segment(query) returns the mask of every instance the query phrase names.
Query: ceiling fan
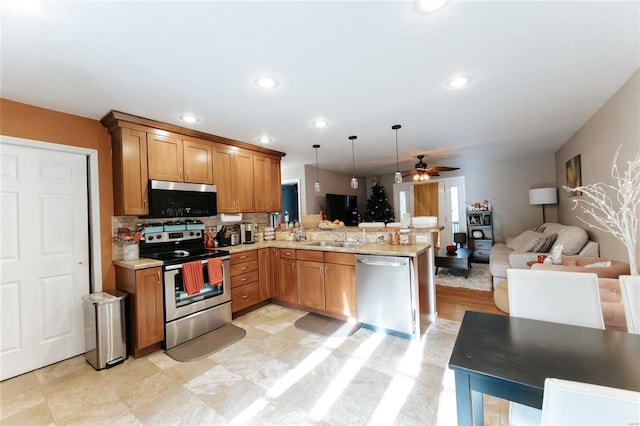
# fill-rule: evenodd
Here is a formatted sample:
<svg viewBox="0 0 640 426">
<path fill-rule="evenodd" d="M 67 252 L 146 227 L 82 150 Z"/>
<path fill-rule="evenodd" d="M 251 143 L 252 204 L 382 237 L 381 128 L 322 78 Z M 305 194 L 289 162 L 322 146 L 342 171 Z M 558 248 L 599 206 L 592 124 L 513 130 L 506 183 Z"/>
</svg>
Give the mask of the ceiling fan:
<svg viewBox="0 0 640 426">
<path fill-rule="evenodd" d="M 421 182 L 429 180 L 430 177 L 435 176 L 440 176 L 439 172 L 458 170 L 458 167 L 436 166 L 428 167 L 427 163 L 423 162 L 424 155 L 418 155 L 417 157 L 419 161 L 415 166 L 415 170 L 403 173 L 403 177 L 413 175 L 413 180 Z"/>
</svg>

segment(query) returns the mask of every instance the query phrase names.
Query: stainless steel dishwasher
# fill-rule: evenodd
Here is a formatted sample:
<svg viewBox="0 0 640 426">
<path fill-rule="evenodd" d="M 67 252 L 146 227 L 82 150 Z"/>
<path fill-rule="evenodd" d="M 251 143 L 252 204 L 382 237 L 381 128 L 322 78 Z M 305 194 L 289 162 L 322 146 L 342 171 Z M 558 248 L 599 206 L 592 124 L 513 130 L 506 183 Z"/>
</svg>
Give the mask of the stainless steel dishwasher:
<svg viewBox="0 0 640 426">
<path fill-rule="evenodd" d="M 364 327 L 385 332 L 389 334 L 410 338 L 414 337 L 415 331 L 415 315 L 412 286 L 411 258 L 367 255 L 356 255 L 357 316 L 358 320 Z"/>
</svg>

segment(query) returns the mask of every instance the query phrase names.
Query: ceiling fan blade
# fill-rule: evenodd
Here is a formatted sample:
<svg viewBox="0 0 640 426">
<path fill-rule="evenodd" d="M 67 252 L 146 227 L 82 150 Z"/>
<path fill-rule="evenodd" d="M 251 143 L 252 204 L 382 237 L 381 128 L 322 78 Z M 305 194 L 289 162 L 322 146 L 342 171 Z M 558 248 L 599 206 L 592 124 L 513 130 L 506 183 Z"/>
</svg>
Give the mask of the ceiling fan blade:
<svg viewBox="0 0 640 426">
<path fill-rule="evenodd" d="M 437 166 L 434 166 L 430 167 L 426 170 L 439 172 L 442 171 L 448 171 L 459 170 L 459 167 L 438 166 Z"/>
</svg>

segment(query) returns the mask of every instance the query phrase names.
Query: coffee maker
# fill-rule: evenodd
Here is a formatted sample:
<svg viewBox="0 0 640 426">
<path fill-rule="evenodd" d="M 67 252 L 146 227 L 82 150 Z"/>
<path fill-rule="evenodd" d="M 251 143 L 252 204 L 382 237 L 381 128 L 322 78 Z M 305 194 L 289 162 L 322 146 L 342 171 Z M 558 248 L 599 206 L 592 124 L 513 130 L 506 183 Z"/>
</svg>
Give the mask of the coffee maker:
<svg viewBox="0 0 640 426">
<path fill-rule="evenodd" d="M 255 239 L 255 235 L 258 224 L 245 222 L 245 223 L 240 224 L 240 236 L 242 244 L 249 244 L 254 243 Z"/>
<path fill-rule="evenodd" d="M 240 225 L 235 224 L 233 225 L 223 225 L 219 226 L 217 234 L 215 238 L 218 243 L 218 247 L 222 247 L 238 245 L 240 242 Z"/>
</svg>

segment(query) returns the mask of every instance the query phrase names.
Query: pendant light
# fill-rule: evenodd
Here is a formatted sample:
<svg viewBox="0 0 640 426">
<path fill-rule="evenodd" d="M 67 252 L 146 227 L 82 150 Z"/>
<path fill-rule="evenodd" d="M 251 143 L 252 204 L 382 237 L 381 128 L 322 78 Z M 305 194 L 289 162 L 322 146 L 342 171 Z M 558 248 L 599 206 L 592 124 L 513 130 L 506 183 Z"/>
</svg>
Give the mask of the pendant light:
<svg viewBox="0 0 640 426">
<path fill-rule="evenodd" d="M 353 175 L 351 181 L 351 188 L 356 189 L 358 188 L 358 181 L 355 175 L 355 157 L 354 144 L 354 140 L 358 137 L 354 135 L 355 136 L 349 136 L 349 140 L 351 140 L 352 146 L 352 157 Z"/>
<path fill-rule="evenodd" d="M 396 184 L 400 184 L 403 181 L 401 172 L 399 170 L 399 164 L 398 143 L 398 139 L 397 132 L 401 127 L 401 125 L 397 124 L 391 127 L 395 132 L 396 153 L 397 169 L 397 170 L 394 176 L 394 180 Z"/>
<path fill-rule="evenodd" d="M 318 173 L 318 148 L 320 148 L 320 145 L 316 144 L 312 146 L 315 150 L 316 162 L 316 181 L 314 187 L 315 192 L 320 192 L 321 190 L 321 186 L 319 182 Z"/>
</svg>

